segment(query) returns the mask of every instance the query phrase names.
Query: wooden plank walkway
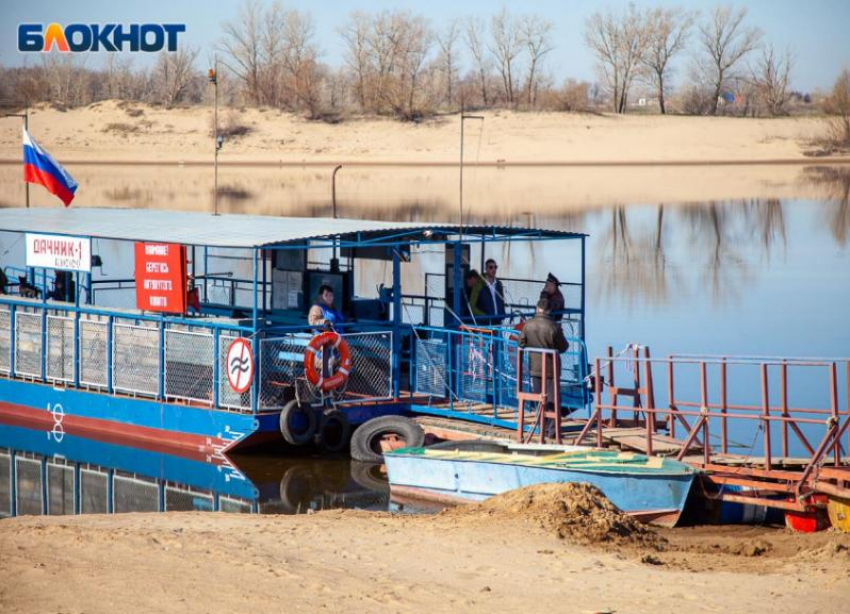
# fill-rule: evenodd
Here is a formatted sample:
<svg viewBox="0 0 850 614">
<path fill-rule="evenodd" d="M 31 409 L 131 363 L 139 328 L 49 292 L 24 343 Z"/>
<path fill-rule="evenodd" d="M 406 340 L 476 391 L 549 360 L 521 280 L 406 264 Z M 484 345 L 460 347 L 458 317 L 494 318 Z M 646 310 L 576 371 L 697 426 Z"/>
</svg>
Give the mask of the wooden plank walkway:
<svg viewBox="0 0 850 614">
<path fill-rule="evenodd" d="M 616 445 L 622 448 L 637 451 L 643 453 L 647 453 L 646 429 L 638 427 L 630 428 L 608 428 L 603 429 L 603 440 L 610 445 Z M 652 437 L 653 453 L 660 456 L 668 456 L 680 453 L 686 442 L 669 436 L 665 434 L 656 432 Z M 688 452 L 693 453 L 701 451 L 701 447 L 692 444 Z"/>
</svg>

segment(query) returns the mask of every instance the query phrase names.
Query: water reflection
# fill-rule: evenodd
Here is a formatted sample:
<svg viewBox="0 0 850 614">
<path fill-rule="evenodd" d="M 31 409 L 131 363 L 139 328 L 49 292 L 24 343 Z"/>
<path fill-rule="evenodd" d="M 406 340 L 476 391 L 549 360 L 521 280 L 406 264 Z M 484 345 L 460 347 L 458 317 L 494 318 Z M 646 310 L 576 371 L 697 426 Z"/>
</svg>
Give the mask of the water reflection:
<svg viewBox="0 0 850 614">
<path fill-rule="evenodd" d="M 217 511 L 249 513 L 296 514 L 326 509 L 347 508 L 386 510 L 389 505 L 389 489 L 379 469 L 374 466 L 345 460 L 312 457 L 290 458 L 263 455 L 241 456 L 237 458 L 177 456 L 151 450 L 136 449 L 69 435 L 59 442 L 46 438 L 44 432 L 33 428 L 0 424 L 0 516 L 182 511 Z"/>
<path fill-rule="evenodd" d="M 619 295 L 622 300 L 630 305 L 640 298 L 645 298 L 653 303 L 665 303 L 671 293 L 678 292 L 681 284 L 681 275 L 677 268 L 668 263 L 664 230 L 664 205 L 659 205 L 655 214 L 655 228 L 636 230 L 630 226 L 630 211 L 622 205 L 610 210 L 610 224 L 599 241 L 597 249 L 599 262 L 603 263 L 600 271 L 598 292 L 603 296 Z"/>
<path fill-rule="evenodd" d="M 850 168 L 844 167 L 833 167 L 825 166 L 804 169 L 807 181 L 816 186 L 824 192 L 829 205 L 825 216 L 828 228 L 837 243 L 842 246 L 846 246 L 850 235 Z"/>
</svg>

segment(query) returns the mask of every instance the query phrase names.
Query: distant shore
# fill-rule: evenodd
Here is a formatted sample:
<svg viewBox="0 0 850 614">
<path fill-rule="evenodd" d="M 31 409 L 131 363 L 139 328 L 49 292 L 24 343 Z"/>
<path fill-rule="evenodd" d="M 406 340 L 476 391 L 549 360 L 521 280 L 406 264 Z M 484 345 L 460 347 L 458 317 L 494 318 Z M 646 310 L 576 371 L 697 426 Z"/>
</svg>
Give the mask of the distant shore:
<svg viewBox="0 0 850 614">
<path fill-rule="evenodd" d="M 638 203 L 682 203 L 758 198 L 823 198 L 825 190 L 813 183 L 809 169 L 820 165 L 850 165 L 850 157 L 813 156 L 828 127 L 822 117 L 793 117 L 769 119 L 642 115 L 625 116 L 501 111 L 484 113 L 485 121 L 466 125 L 464 201 L 474 214 L 498 215 L 508 220 L 531 211 L 550 216 L 561 216 L 594 207 Z M 347 215 L 397 218 L 401 211 L 415 210 L 433 220 L 454 220 L 458 200 L 459 124 L 456 115 L 415 123 L 376 118 L 356 118 L 334 124 L 308 120 L 272 109 L 220 110 L 221 129 L 245 134 L 226 138 L 219 156 L 219 197 L 223 212 L 300 216 L 330 205 L 332 169 L 340 163 L 345 168 L 337 177 L 337 198 Z M 30 111 L 30 131 L 34 138 L 70 171 L 81 185 L 73 205 L 202 210 L 212 209 L 213 185 L 212 109 L 205 107 L 168 109 L 107 101 L 65 111 L 41 107 Z M 22 206 L 25 200 L 20 171 L 20 122 L 0 121 L 0 207 Z M 54 199 L 43 190 L 32 188 L 32 206 L 55 206 Z"/>
<path fill-rule="evenodd" d="M 484 121 L 465 125 L 465 163 L 472 165 L 538 164 L 543 165 L 685 164 L 768 163 L 806 160 L 828 128 L 823 117 L 751 118 L 642 115 L 614 115 L 489 111 L 482 114 Z M 219 128 L 226 137 L 219 156 L 220 163 L 313 163 L 457 165 L 459 157 L 459 122 L 456 115 L 443 116 L 418 123 L 402 122 L 386 118 L 353 118 L 334 124 L 309 120 L 273 109 L 219 110 Z M 166 108 L 112 101 L 66 110 L 43 107 L 30 110 L 30 133 L 59 160 L 83 162 L 181 161 L 185 163 L 208 162 L 213 155 L 211 107 Z M 14 121 L 0 122 L 0 160 L 18 160 L 20 149 L 20 126 Z"/>
</svg>

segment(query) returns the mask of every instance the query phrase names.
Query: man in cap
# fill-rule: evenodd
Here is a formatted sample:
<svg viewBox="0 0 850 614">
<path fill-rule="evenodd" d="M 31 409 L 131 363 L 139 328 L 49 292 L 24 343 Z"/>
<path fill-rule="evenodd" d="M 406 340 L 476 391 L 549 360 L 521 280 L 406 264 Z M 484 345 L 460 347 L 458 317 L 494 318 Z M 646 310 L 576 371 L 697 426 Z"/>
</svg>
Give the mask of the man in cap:
<svg viewBox="0 0 850 614">
<path fill-rule="evenodd" d="M 556 312 L 550 317 L 556 322 L 560 322 L 563 318 L 563 311 L 565 308 L 565 298 L 559 289 L 560 283 L 556 276 L 549 272 L 543 289 L 540 294 L 540 298 L 547 298 L 551 312 Z"/>
<path fill-rule="evenodd" d="M 565 337 L 561 326 L 554 321 L 550 315 L 550 301 L 545 297 L 538 300 L 535 316 L 525 322 L 519 338 L 519 347 L 524 348 L 531 348 L 549 350 L 556 350 L 559 354 L 565 352 L 569 345 Z M 544 386 L 552 386 L 546 408 L 550 410 L 554 407 L 553 401 L 560 402 L 554 398 L 554 386 L 555 378 L 560 378 L 560 356 L 556 356 L 554 373 L 549 373 L 547 368 L 547 382 L 543 382 L 542 375 L 543 354 L 539 352 L 529 352 L 529 371 L 531 376 L 532 392 L 537 393 L 541 392 Z M 553 430 L 547 430 L 546 436 L 553 436 Z"/>
</svg>

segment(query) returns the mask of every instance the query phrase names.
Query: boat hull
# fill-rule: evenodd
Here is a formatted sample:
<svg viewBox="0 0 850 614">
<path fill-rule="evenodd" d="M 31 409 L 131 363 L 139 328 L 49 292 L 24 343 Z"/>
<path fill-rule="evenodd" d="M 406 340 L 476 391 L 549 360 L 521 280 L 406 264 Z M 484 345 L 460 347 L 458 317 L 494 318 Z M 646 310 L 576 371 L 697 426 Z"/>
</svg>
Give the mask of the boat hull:
<svg viewBox="0 0 850 614">
<path fill-rule="evenodd" d="M 0 423 L 44 430 L 53 439 L 62 438 L 67 433 L 155 451 L 202 457 L 250 445 L 255 440 L 278 433 L 278 413 L 254 414 L 223 411 L 183 404 L 118 396 L 92 391 L 55 387 L 51 385 L 16 380 L 0 379 Z"/>
<path fill-rule="evenodd" d="M 678 522 L 695 475 L 689 472 L 664 474 L 595 471 L 590 469 L 554 468 L 495 462 L 440 459 L 419 455 L 394 454 L 384 455 L 393 496 L 430 500 L 448 504 L 482 501 L 494 495 L 516 489 L 543 483 L 588 483 L 600 489 L 619 509 L 644 521 L 663 526 L 673 526 Z"/>
</svg>

